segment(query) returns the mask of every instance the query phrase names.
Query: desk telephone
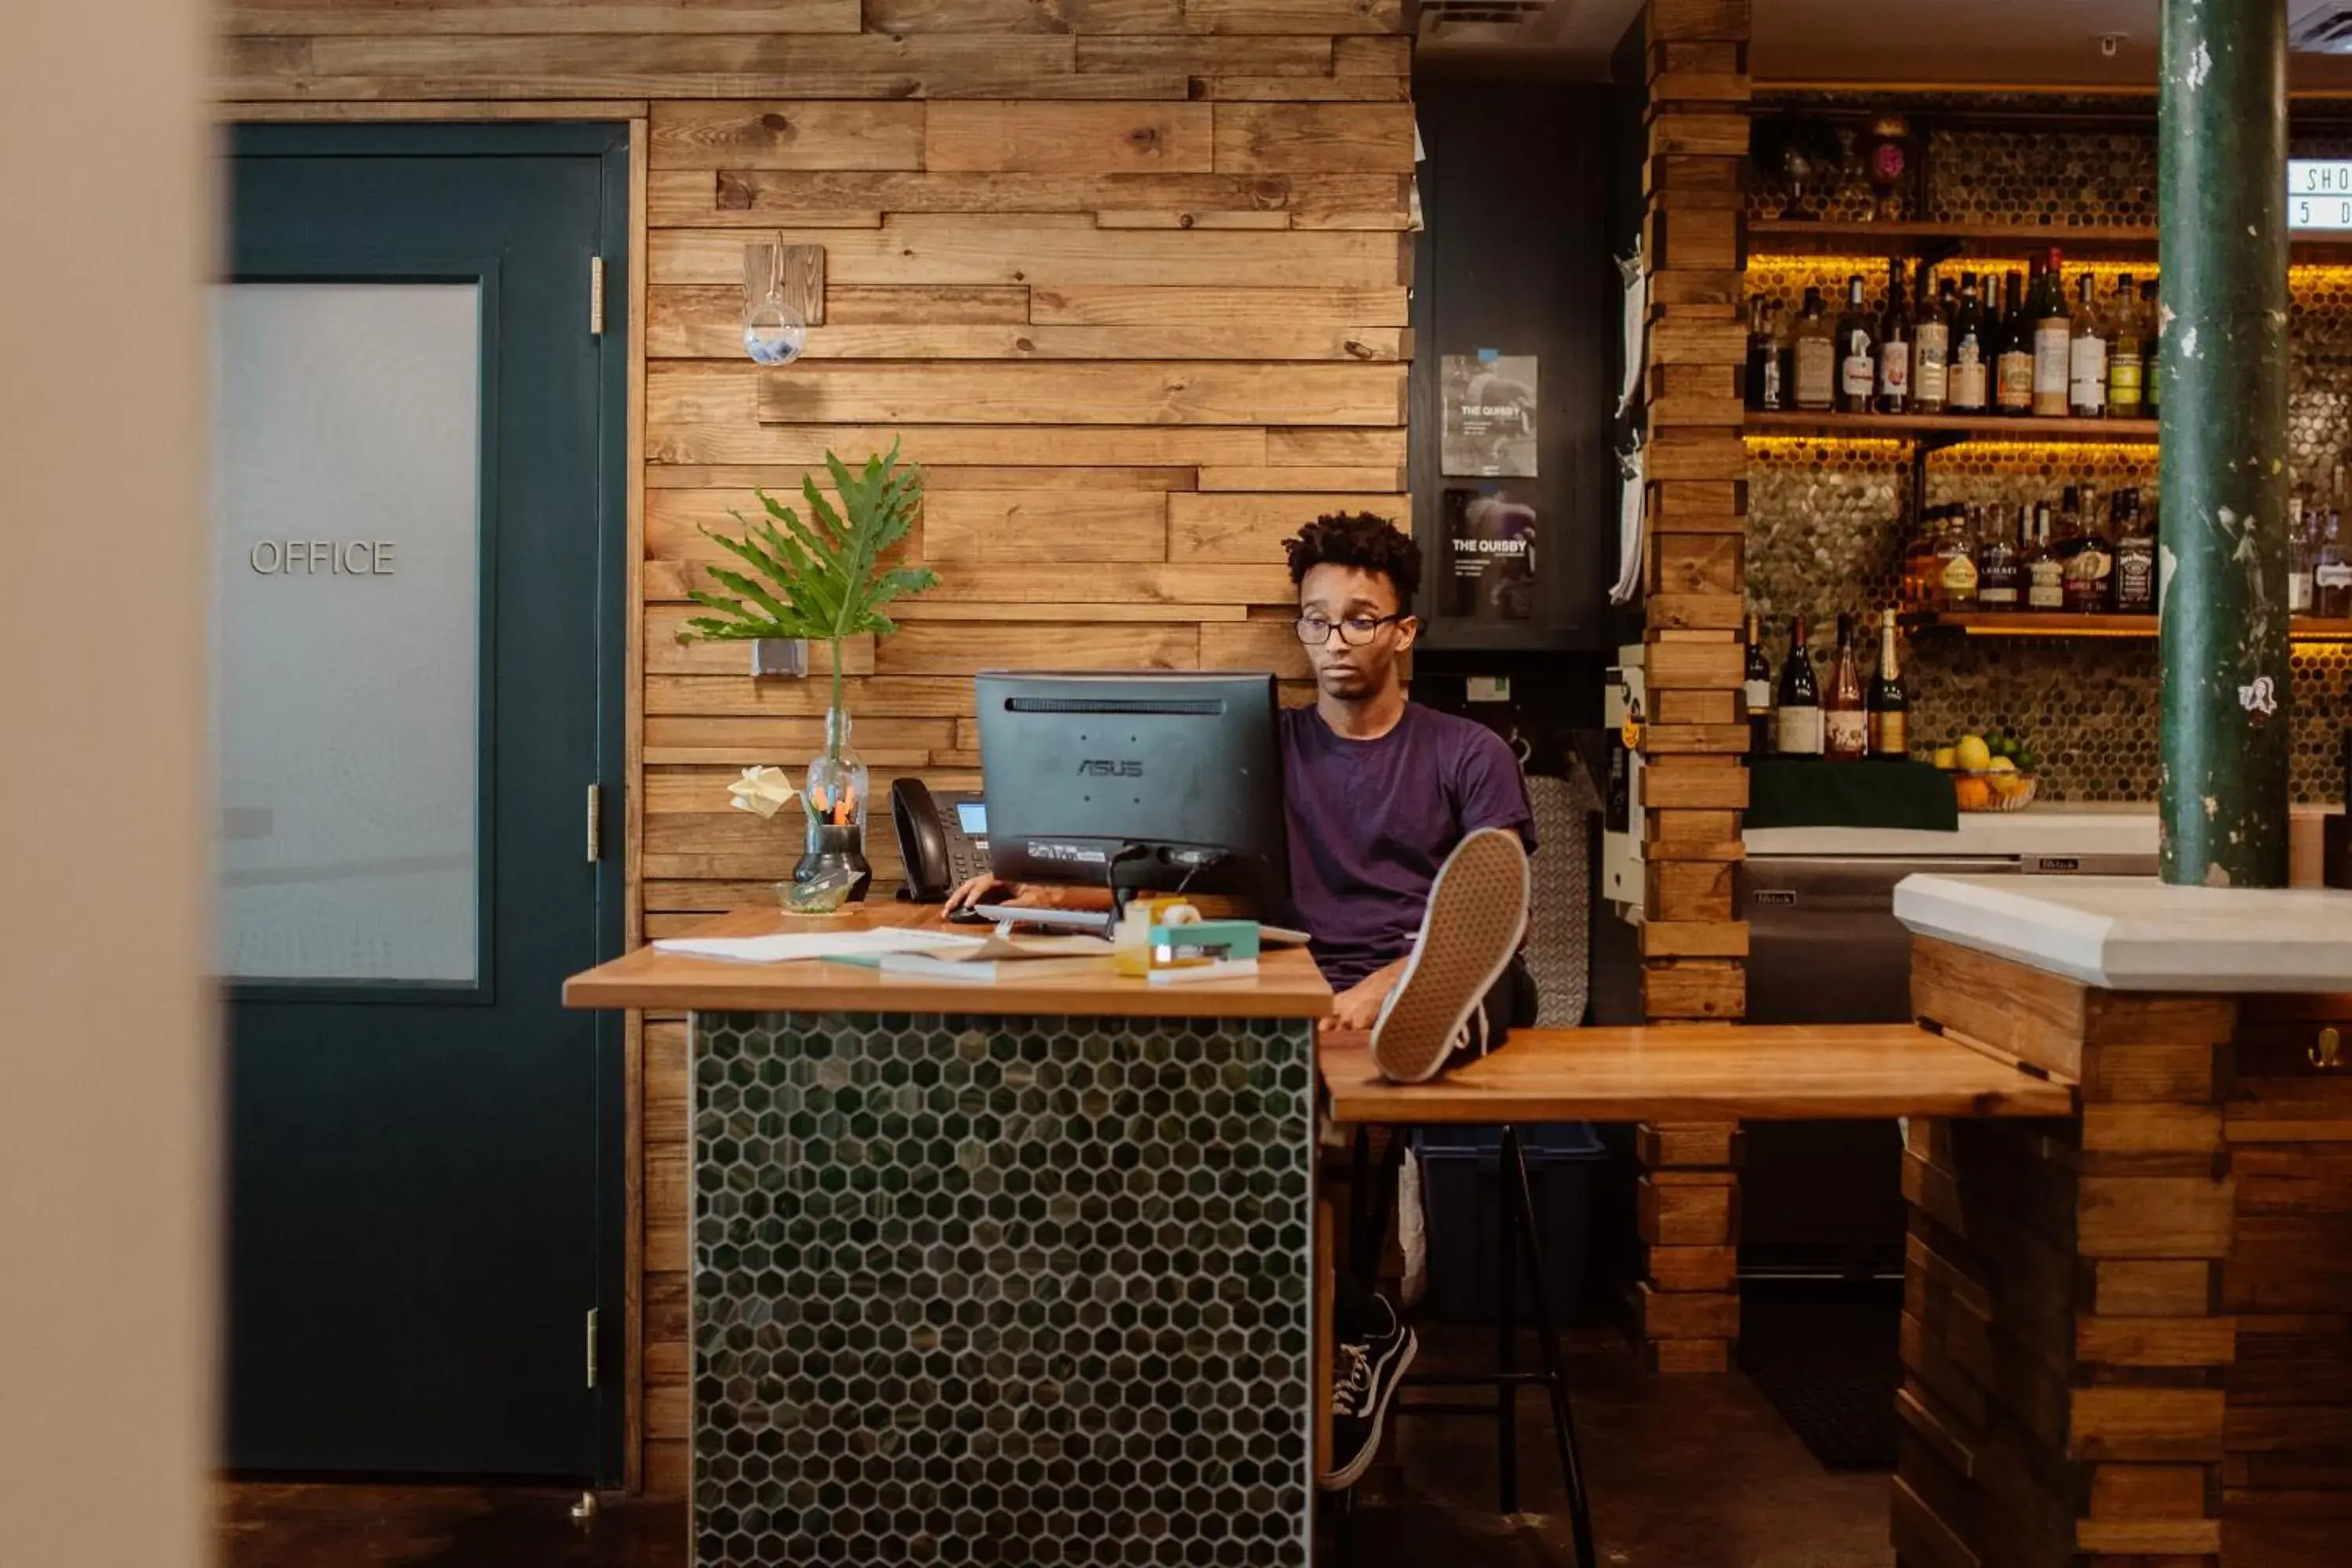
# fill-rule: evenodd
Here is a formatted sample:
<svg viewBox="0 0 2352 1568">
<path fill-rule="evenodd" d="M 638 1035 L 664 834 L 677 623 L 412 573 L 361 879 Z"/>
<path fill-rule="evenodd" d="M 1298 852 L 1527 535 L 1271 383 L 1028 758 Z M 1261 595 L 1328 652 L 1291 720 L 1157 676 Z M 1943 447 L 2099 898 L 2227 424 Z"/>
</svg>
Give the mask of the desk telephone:
<svg viewBox="0 0 2352 1568">
<path fill-rule="evenodd" d="M 904 776 L 893 782 L 891 794 L 893 821 L 906 872 L 906 895 L 915 902 L 941 902 L 961 883 L 990 871 L 985 806 L 982 795 L 975 792 L 932 792 L 921 780 Z"/>
</svg>

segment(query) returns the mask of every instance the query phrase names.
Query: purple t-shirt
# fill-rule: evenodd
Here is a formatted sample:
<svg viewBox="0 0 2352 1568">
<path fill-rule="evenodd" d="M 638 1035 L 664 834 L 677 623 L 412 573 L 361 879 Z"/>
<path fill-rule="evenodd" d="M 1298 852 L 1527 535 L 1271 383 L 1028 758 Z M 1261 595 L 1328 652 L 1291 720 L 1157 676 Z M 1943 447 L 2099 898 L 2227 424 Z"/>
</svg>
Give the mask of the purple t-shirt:
<svg viewBox="0 0 2352 1568">
<path fill-rule="evenodd" d="M 1516 759 L 1502 738 L 1473 721 L 1408 702 L 1399 724 L 1376 741 L 1355 741 L 1336 735 L 1312 706 L 1286 710 L 1281 714 L 1292 900 L 1297 920 L 1311 935 L 1313 954 L 1331 986 L 1342 990 L 1411 952 L 1436 873 L 1448 855 L 1470 832 L 1487 827 L 1516 827 L 1533 848 L 1532 815 Z"/>
</svg>

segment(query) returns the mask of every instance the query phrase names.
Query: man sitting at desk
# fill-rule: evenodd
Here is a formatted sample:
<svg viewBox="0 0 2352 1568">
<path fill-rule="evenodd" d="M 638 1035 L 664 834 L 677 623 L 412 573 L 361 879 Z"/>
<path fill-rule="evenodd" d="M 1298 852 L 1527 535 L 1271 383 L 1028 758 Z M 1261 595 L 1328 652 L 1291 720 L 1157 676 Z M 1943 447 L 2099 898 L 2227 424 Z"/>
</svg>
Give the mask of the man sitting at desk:
<svg viewBox="0 0 2352 1568">
<path fill-rule="evenodd" d="M 1311 952 L 1337 997 L 1326 1028 L 1370 1031 L 1373 1060 L 1392 1079 L 1419 1082 L 1501 1043 L 1508 1027 L 1533 1021 L 1535 986 L 1517 954 L 1526 929 L 1533 817 L 1516 759 L 1501 738 L 1476 722 L 1408 701 L 1402 663 L 1419 631 L 1412 608 L 1423 565 L 1419 547 L 1390 521 L 1369 514 L 1335 514 L 1311 521 L 1286 544 L 1299 605 L 1296 629 L 1316 674 L 1317 702 L 1281 713 L 1293 913 L 1311 936 Z M 1351 1485 L 1374 1454 L 1389 1401 L 1418 1344 L 1391 1305 L 1339 1279 L 1334 1324 L 1339 1343 L 1329 1487 Z M 956 890 L 950 908 L 980 901 L 997 884 L 983 877 Z M 1050 902 L 1054 889 L 1022 889 L 1015 898 Z"/>
</svg>

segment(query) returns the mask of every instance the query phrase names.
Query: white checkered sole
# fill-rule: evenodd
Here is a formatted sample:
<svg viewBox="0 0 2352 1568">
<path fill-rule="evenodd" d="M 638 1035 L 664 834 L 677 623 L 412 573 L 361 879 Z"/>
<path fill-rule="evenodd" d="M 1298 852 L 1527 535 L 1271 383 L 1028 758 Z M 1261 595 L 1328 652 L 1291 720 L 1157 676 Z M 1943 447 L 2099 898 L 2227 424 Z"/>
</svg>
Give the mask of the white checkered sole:
<svg viewBox="0 0 2352 1568">
<path fill-rule="evenodd" d="M 1529 862 L 1517 832 L 1485 828 L 1465 838 L 1442 867 L 1433 886 L 1422 928 L 1406 968 L 1373 1029 L 1370 1048 L 1376 1066 L 1392 1082 L 1423 1082 L 1440 1071 L 1486 994 L 1502 976 L 1525 931 L 1530 892 Z"/>
</svg>

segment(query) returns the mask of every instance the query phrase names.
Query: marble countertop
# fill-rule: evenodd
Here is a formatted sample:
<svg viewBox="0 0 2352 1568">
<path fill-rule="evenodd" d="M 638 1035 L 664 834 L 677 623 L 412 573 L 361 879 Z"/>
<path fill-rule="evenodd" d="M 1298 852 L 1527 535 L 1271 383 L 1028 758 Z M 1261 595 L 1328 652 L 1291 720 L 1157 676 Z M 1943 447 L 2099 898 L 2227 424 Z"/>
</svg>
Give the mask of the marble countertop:
<svg viewBox="0 0 2352 1568">
<path fill-rule="evenodd" d="M 1960 813 L 1956 832 L 1888 828 L 1816 826 L 1749 829 L 1743 837 L 1750 857 L 1785 856 L 1987 857 L 2041 855 L 2144 857 L 2152 864 L 2158 849 L 2156 807 L 2150 803 L 2038 805 L 2013 813 Z"/>
<path fill-rule="evenodd" d="M 2220 994 L 2352 991 L 2352 891 L 2327 889 L 2238 889 L 2166 886 L 2152 877 L 2016 878 L 1914 875 L 1896 885 L 1893 912 L 1910 931 L 2106 989 Z"/>
</svg>

